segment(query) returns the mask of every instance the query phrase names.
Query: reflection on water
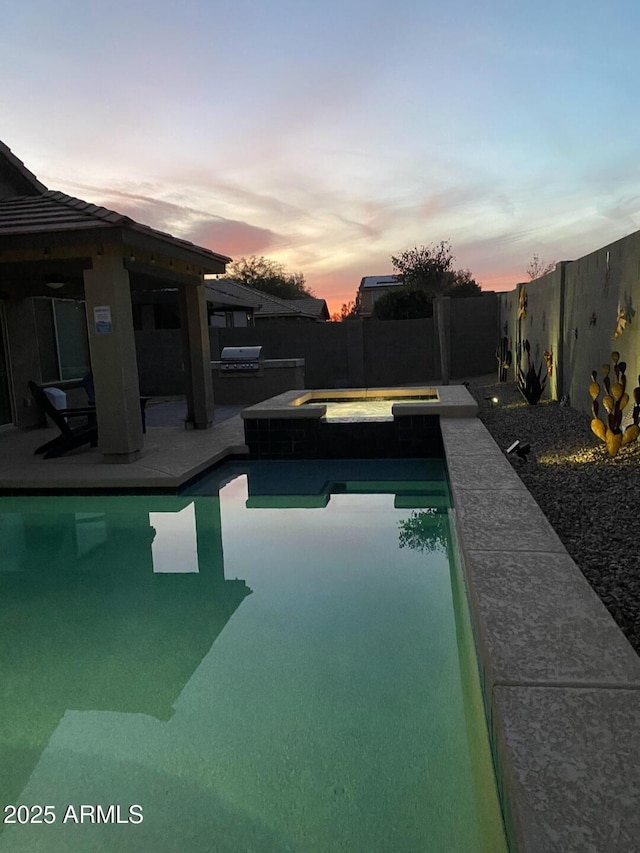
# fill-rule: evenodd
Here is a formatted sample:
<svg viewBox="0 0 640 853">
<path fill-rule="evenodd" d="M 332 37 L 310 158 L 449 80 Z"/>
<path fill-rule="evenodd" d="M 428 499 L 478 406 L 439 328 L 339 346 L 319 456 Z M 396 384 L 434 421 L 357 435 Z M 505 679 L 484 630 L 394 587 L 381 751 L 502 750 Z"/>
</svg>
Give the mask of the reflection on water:
<svg viewBox="0 0 640 853">
<path fill-rule="evenodd" d="M 412 511 L 409 517 L 398 522 L 399 534 L 399 548 L 407 547 L 422 552 L 431 552 L 441 550 L 446 550 L 448 539 L 447 518 L 433 507 L 422 511 Z"/>
<path fill-rule="evenodd" d="M 0 693 L 1 745 L 0 801 L 15 802 L 41 752 L 67 709 L 116 710 L 169 719 L 175 700 L 221 630 L 251 590 L 240 580 L 225 580 L 220 531 L 220 504 L 218 498 L 134 497 L 0 498 L 0 533 L 5 544 L 0 573 L 0 641 L 2 689 Z M 166 546 L 163 553 L 155 548 L 158 540 Z"/>
<path fill-rule="evenodd" d="M 176 513 L 160 512 L 149 512 L 150 524 L 155 531 L 155 536 L 152 545 L 152 552 L 153 572 L 158 573 L 190 573 L 199 571 L 198 558 L 196 521 L 194 504 L 190 504 Z"/>
<path fill-rule="evenodd" d="M 447 479 L 441 464 L 423 460 L 231 464 L 180 496 L 0 498 L 0 648 L 1 667 L 0 792 L 2 803 L 52 803 L 59 818 L 69 803 L 141 805 L 145 820 L 139 825 L 4 826 L 0 850 L 23 853 L 87 850 L 300 851 L 502 851 L 502 833 L 491 773 L 476 714 L 470 724 L 468 689 L 460 680 L 461 661 L 446 542 Z M 425 549 L 402 548 L 402 531 Z"/>
</svg>

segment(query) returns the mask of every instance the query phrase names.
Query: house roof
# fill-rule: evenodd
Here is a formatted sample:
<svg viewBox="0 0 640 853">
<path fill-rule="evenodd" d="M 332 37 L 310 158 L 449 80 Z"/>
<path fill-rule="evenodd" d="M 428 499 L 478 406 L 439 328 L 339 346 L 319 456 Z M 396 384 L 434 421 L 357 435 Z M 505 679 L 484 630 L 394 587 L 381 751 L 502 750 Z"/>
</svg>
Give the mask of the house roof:
<svg viewBox="0 0 640 853">
<path fill-rule="evenodd" d="M 390 274 L 392 275 L 372 276 L 366 276 L 361 279 L 359 290 L 380 287 L 388 287 L 402 284 L 402 282 L 396 275 Z"/>
<path fill-rule="evenodd" d="M 203 266 L 209 261 L 219 263 L 230 263 L 230 258 L 137 222 L 129 217 L 106 208 L 95 205 L 57 191 L 46 191 L 39 195 L 0 199 L 0 239 L 49 234 L 69 234 L 118 228 L 180 248 L 198 256 Z"/>
<path fill-rule="evenodd" d="M 306 297 L 294 300 L 283 300 L 290 304 L 297 309 L 315 317 L 318 321 L 324 321 L 329 320 L 330 314 L 325 300 L 320 298 L 312 297 Z"/>
<path fill-rule="evenodd" d="M 302 318 L 318 320 L 323 316 L 323 304 L 328 316 L 328 311 L 325 300 L 312 298 L 295 300 L 283 300 L 243 284 L 233 279 L 214 279 L 206 278 L 207 300 L 215 306 L 216 302 L 220 303 L 220 307 L 231 307 L 235 305 L 239 308 L 252 308 L 256 317 L 271 318 L 279 317 L 294 318 Z"/>
<path fill-rule="evenodd" d="M 0 141 L 0 170 L 6 174 L 11 186 L 19 187 L 18 194 L 31 195 L 37 195 L 47 192 L 47 187 L 39 181 L 33 173 L 27 169 L 23 162 L 13 154 L 11 150 L 7 145 Z"/>
<path fill-rule="evenodd" d="M 205 279 L 206 298 L 211 307 L 226 310 L 249 310 L 253 311 L 256 307 L 257 301 L 252 294 L 245 294 L 237 290 L 234 281 L 225 279 Z"/>
</svg>

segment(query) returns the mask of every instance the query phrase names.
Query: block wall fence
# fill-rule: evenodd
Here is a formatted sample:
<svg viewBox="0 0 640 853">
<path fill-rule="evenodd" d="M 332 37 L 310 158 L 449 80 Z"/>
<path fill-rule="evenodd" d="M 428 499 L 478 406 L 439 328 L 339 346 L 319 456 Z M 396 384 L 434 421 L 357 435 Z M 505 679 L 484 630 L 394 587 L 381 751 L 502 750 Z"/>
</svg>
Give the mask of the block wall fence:
<svg viewBox="0 0 640 853">
<path fill-rule="evenodd" d="M 559 262 L 554 271 L 534 281 L 518 285 L 513 291 L 498 294 L 500 336 L 507 337 L 512 355 L 512 365 L 508 373 L 509 380 L 515 380 L 518 363 L 526 368 L 526 354 L 523 350 L 523 342 L 528 339 L 532 359 L 536 367 L 545 363 L 545 350 L 553 355 L 553 365 L 544 396 L 557 400 L 568 395 L 571 406 L 590 413 L 591 401 L 588 392 L 591 371 L 596 369 L 600 380 L 602 376 L 601 364 L 610 362 L 611 351 L 619 351 L 621 360 L 627 363 L 627 382 L 631 389 L 637 385 L 640 371 L 640 342 L 638 331 L 640 316 L 636 313 L 640 302 L 640 232 L 636 232 L 576 260 Z"/>
<path fill-rule="evenodd" d="M 216 361 L 225 346 L 262 345 L 265 359 L 305 358 L 305 388 L 372 387 L 443 381 L 440 339 L 445 341 L 445 361 L 451 381 L 496 371 L 495 349 L 498 332 L 498 296 L 490 292 L 477 297 L 442 300 L 442 310 L 436 311 L 431 319 L 392 321 L 357 321 L 336 323 L 269 322 L 252 327 L 210 329 L 211 358 Z M 136 344 L 141 393 L 151 396 L 184 394 L 184 381 L 180 330 L 136 331 Z M 441 318 L 443 327 L 441 336 L 437 318 Z"/>
</svg>

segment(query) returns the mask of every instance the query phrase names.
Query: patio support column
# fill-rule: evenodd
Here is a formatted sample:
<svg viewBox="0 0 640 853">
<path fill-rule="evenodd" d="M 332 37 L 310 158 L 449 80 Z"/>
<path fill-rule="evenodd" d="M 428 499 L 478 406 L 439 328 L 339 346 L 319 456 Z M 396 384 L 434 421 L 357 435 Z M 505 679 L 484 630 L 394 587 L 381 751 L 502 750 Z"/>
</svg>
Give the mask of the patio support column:
<svg viewBox="0 0 640 853">
<path fill-rule="evenodd" d="M 202 277 L 192 285 L 183 285 L 179 288 L 185 371 L 186 375 L 187 428 L 205 429 L 212 427 L 214 407 L 210 346 L 204 279 Z"/>
<path fill-rule="evenodd" d="M 89 344 L 95 389 L 99 444 L 105 462 L 130 462 L 136 460 L 143 445 L 143 438 L 138 375 L 130 291 L 129 272 L 124 268 L 121 253 L 105 251 L 103 255 L 93 257 L 93 269 L 84 271 L 84 278 Z"/>
</svg>

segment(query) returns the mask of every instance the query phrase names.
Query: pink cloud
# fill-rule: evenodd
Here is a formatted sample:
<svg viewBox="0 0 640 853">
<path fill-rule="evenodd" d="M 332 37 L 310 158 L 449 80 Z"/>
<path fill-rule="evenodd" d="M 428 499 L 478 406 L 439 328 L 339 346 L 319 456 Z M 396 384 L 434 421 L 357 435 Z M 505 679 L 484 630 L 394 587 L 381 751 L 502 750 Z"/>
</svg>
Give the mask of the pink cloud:
<svg viewBox="0 0 640 853">
<path fill-rule="evenodd" d="M 268 229 L 257 227 L 245 222 L 212 217 L 203 220 L 187 232 L 186 237 L 196 244 L 233 257 L 261 254 L 267 250 L 281 245 L 284 241 L 274 232 Z"/>
<path fill-rule="evenodd" d="M 119 190 L 78 185 L 82 189 L 90 190 L 91 202 L 101 204 L 148 226 L 180 236 L 204 247 L 233 257 L 261 253 L 268 249 L 285 246 L 288 242 L 270 229 L 254 226 L 244 221 L 229 219 L 211 214 L 201 209 L 156 198 L 152 195 Z"/>
<path fill-rule="evenodd" d="M 515 289 L 517 282 L 525 281 L 526 277 L 522 275 L 521 271 L 514 271 L 516 272 L 505 273 L 485 276 L 482 281 L 482 289 L 485 291 L 509 291 Z"/>
</svg>

